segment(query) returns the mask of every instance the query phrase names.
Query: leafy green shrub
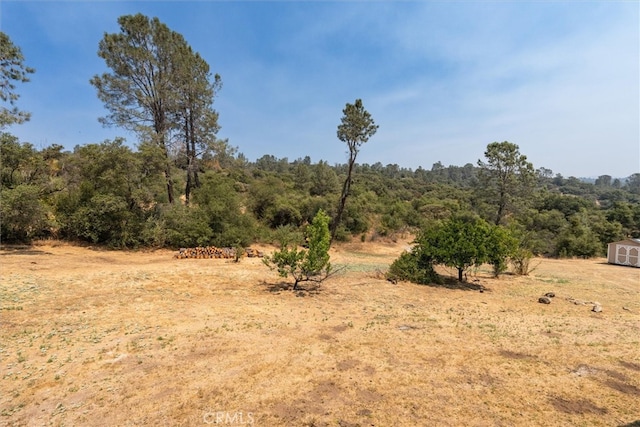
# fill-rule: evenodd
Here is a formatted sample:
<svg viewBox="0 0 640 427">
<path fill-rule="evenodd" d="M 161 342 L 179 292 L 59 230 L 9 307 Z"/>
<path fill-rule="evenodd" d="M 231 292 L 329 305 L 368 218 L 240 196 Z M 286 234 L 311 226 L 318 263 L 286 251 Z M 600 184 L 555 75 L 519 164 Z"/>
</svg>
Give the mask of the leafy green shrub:
<svg viewBox="0 0 640 427">
<path fill-rule="evenodd" d="M 185 247 L 205 246 L 209 245 L 213 236 L 213 232 L 208 224 L 208 218 L 205 212 L 198 207 L 188 207 L 181 205 L 170 205 L 162 214 L 162 218 L 165 224 L 166 236 L 166 244 L 172 248 Z"/>
<path fill-rule="evenodd" d="M 509 261 L 513 267 L 515 274 L 525 276 L 529 275 L 533 270 L 531 266 L 531 261 L 533 257 L 533 253 L 529 249 L 523 248 L 518 248 L 510 257 Z"/>
<path fill-rule="evenodd" d="M 292 276 L 295 281 L 293 289 L 298 289 L 299 282 L 308 281 L 321 282 L 327 278 L 331 272 L 330 257 L 328 252 L 330 246 L 329 217 L 322 209 L 316 215 L 306 231 L 308 250 L 298 248 L 297 244 L 292 244 L 288 239 L 282 240 L 280 250 L 274 252 L 272 256 L 265 256 L 262 261 L 271 269 L 276 269 L 281 277 Z"/>
<path fill-rule="evenodd" d="M 508 260 L 518 252 L 518 240 L 509 230 L 501 226 L 492 226 L 489 232 L 488 239 L 486 243 L 487 247 L 487 256 L 488 262 L 492 265 L 494 277 L 497 277 L 508 269 Z"/>
<path fill-rule="evenodd" d="M 142 226 L 139 220 L 128 208 L 127 202 L 121 197 L 110 194 L 96 194 L 85 204 L 81 205 L 71 214 L 66 223 L 66 233 L 73 237 L 93 243 L 104 244 L 114 248 L 135 247 L 139 245 L 139 237 Z"/>
<path fill-rule="evenodd" d="M 235 182 L 227 176 L 217 173 L 208 173 L 203 177 L 201 187 L 194 190 L 193 197 L 194 204 L 202 211 L 210 233 L 205 236 L 209 244 L 221 247 L 232 247 L 238 242 L 246 246 L 253 242 L 257 234 L 255 219 L 252 215 L 246 212 L 242 207 L 240 196 L 234 189 Z"/>
<path fill-rule="evenodd" d="M 0 235 L 3 241 L 13 241 L 26 243 L 30 242 L 33 238 L 43 236 L 47 231 L 48 227 L 47 210 L 39 199 L 39 188 L 31 185 L 19 185 L 12 189 L 5 188 L 0 193 Z"/>
<path fill-rule="evenodd" d="M 441 279 L 434 269 L 433 262 L 429 257 L 421 254 L 419 248 L 415 248 L 410 252 L 403 252 L 391 265 L 387 274 L 387 278 L 391 280 L 399 280 L 408 281 L 419 284 L 440 283 Z"/>
<path fill-rule="evenodd" d="M 467 268 L 489 262 L 494 266 L 494 274 L 499 274 L 506 270 L 508 256 L 517 249 L 517 241 L 508 230 L 498 226 L 492 226 L 478 216 L 458 214 L 443 222 L 435 224 L 422 230 L 415 241 L 415 245 L 411 252 L 405 252 L 391 266 L 389 272 L 390 277 L 400 280 L 407 280 L 417 283 L 429 283 L 434 281 L 438 278 L 433 269 L 434 264 L 441 264 L 458 269 L 458 280 L 462 281 L 464 272 Z"/>
</svg>

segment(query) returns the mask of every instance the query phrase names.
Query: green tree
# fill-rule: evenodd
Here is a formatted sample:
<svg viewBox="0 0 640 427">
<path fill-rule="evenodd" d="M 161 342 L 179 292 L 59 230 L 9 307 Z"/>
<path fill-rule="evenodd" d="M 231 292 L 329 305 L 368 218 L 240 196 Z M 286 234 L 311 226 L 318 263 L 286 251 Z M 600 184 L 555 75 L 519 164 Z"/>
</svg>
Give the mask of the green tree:
<svg viewBox="0 0 640 427">
<path fill-rule="evenodd" d="M 191 190 L 200 185 L 198 173 L 199 169 L 198 159 L 203 155 L 207 155 L 213 151 L 220 151 L 220 146 L 227 142 L 217 140 L 215 136 L 219 130 L 218 120 L 219 114 L 211 107 L 215 96 L 222 86 L 221 78 L 217 73 L 212 80 L 209 65 L 199 54 L 192 51 L 191 47 L 182 46 L 177 56 L 178 66 L 174 81 L 176 91 L 179 96 L 177 121 L 180 125 L 178 136 L 180 140 L 184 141 L 184 149 L 186 157 L 186 178 L 185 193 L 186 205 L 190 202 Z"/>
<path fill-rule="evenodd" d="M 39 187 L 34 185 L 21 184 L 12 189 L 4 188 L 0 193 L 0 238 L 4 241 L 11 241 L 29 243 L 34 237 L 40 237 L 46 234 L 49 224 L 47 216 L 48 210 L 41 200 L 40 191 Z"/>
<path fill-rule="evenodd" d="M 595 231 L 592 228 L 588 210 L 582 209 L 577 213 L 572 215 L 569 219 L 570 226 L 561 233 L 558 237 L 555 255 L 562 257 L 570 257 L 575 256 L 583 258 L 588 258 L 601 255 L 603 250 L 603 245 Z"/>
<path fill-rule="evenodd" d="M 516 244 L 509 232 L 501 228 L 493 227 L 481 218 L 467 214 L 457 214 L 443 222 L 430 225 L 422 230 L 414 241 L 415 245 L 411 252 L 399 258 L 389 273 L 396 277 L 402 277 L 402 269 L 406 268 L 406 278 L 417 277 L 422 281 L 429 280 L 435 276 L 433 269 L 433 264 L 440 264 L 458 269 L 458 280 L 463 281 L 465 271 L 472 266 L 478 266 L 487 262 L 491 263 L 498 274 L 502 272 L 508 257 Z"/>
<path fill-rule="evenodd" d="M 264 256 L 263 261 L 271 270 L 276 269 L 281 277 L 291 276 L 294 280 L 293 290 L 297 290 L 300 282 L 309 281 L 322 282 L 330 275 L 331 269 L 329 250 L 330 246 L 329 217 L 324 211 L 320 210 L 316 215 L 312 223 L 307 227 L 306 234 L 308 250 L 298 248 L 296 243 L 282 238 L 280 250 L 276 251 L 270 256 Z"/>
<path fill-rule="evenodd" d="M 423 245 L 424 237 L 424 232 L 414 241 L 415 245 L 410 251 L 403 252 L 391 265 L 387 274 L 387 278 L 393 281 L 404 280 L 419 284 L 441 283 L 441 279 L 434 269 L 435 258 L 430 245 Z"/>
<path fill-rule="evenodd" d="M 519 201 L 529 195 L 535 184 L 535 172 L 533 166 L 524 155 L 520 154 L 518 145 L 506 141 L 504 142 L 495 142 L 488 145 L 485 154 L 486 162 L 478 160 L 479 171 L 478 178 L 483 194 L 491 205 L 495 207 L 495 224 L 498 225 L 502 223 L 505 216 L 514 210 Z"/>
<path fill-rule="evenodd" d="M 331 194 L 337 190 L 339 185 L 337 175 L 327 162 L 322 160 L 311 167 L 312 171 L 311 184 L 309 191 L 312 196 L 326 196 Z"/>
<path fill-rule="evenodd" d="M 19 47 L 15 45 L 6 33 L 0 31 L 0 100 L 10 108 L 3 106 L 0 109 L 0 129 L 13 124 L 19 124 L 29 120 L 31 114 L 19 110 L 15 104 L 19 97 L 15 90 L 16 88 L 15 83 L 18 82 L 24 83 L 29 81 L 28 75 L 35 72 L 34 68 L 29 67 L 24 64 L 24 57 Z"/>
<path fill-rule="evenodd" d="M 122 138 L 97 144 L 90 144 L 76 147 L 67 165 L 69 175 L 64 190 L 56 195 L 56 216 L 60 223 L 62 236 L 108 245 L 114 247 L 134 247 L 140 244 L 139 237 L 146 219 L 152 212 L 153 203 L 142 183 L 141 164 L 140 157 L 124 144 Z"/>
<path fill-rule="evenodd" d="M 601 175 L 596 179 L 595 184 L 596 186 L 603 187 L 610 187 L 612 184 L 612 177 L 609 175 Z"/>
<path fill-rule="evenodd" d="M 312 174 L 310 165 L 304 162 L 297 162 L 294 167 L 293 171 L 294 181 L 294 189 L 304 192 L 308 192 L 311 186 Z"/>
<path fill-rule="evenodd" d="M 337 130 L 338 139 L 347 144 L 349 151 L 349 156 L 347 168 L 347 175 L 343 185 L 341 194 L 335 218 L 332 225 L 331 236 L 332 240 L 334 239 L 344 211 L 347 199 L 349 195 L 353 177 L 352 175 L 357 155 L 361 146 L 369 140 L 377 131 L 379 125 L 376 125 L 369 112 L 365 110 L 361 99 L 356 99 L 354 104 L 347 103 L 345 109 L 343 109 L 343 116 Z"/>
<path fill-rule="evenodd" d="M 142 141 L 150 141 L 161 149 L 165 160 L 164 169 L 166 188 L 169 204 L 174 202 L 174 188 L 169 150 L 173 135 L 179 135 L 184 141 L 192 162 L 197 144 L 207 144 L 212 133 L 217 132 L 217 114 L 210 108 L 214 92 L 219 86 L 219 75 L 213 84 L 208 83 L 208 65 L 199 56 L 193 52 L 181 35 L 171 30 L 156 18 L 151 19 L 141 14 L 121 16 L 118 20 L 121 33 L 105 34 L 99 45 L 98 54 L 113 72 L 94 76 L 91 80 L 110 115 L 99 119 L 103 124 L 120 126 L 138 134 Z"/>
<path fill-rule="evenodd" d="M 172 248 L 186 247 L 205 246 L 210 245 L 213 238 L 214 234 L 209 225 L 210 220 L 206 212 L 198 206 L 187 206 L 180 204 L 174 204 L 163 207 L 161 215 L 164 234 L 165 243 Z"/>
<path fill-rule="evenodd" d="M 17 137 L 3 131 L 0 135 L 0 184 L 2 188 L 13 188 L 21 184 L 34 184 L 43 179 L 45 165 L 41 156 L 30 143 L 20 143 Z"/>
<path fill-rule="evenodd" d="M 628 177 L 625 187 L 631 193 L 640 195 L 640 173 L 634 173 Z"/>
<path fill-rule="evenodd" d="M 209 244 L 221 247 L 230 247 L 240 243 L 246 246 L 254 239 L 253 233 L 255 228 L 254 219 L 249 213 L 244 212 L 243 204 L 234 188 L 234 182 L 229 177 L 225 177 L 222 173 L 216 173 L 211 171 L 204 174 L 201 185 L 198 189 L 194 190 L 193 199 L 198 208 L 202 210 L 206 218 L 212 234 Z"/>
<path fill-rule="evenodd" d="M 512 234 L 510 230 L 501 226 L 491 226 L 486 245 L 487 251 L 487 257 L 488 263 L 492 265 L 494 276 L 497 277 L 508 269 L 508 260 L 519 254 L 519 240 Z"/>
<path fill-rule="evenodd" d="M 491 228 L 487 222 L 478 217 L 466 215 L 457 215 L 444 222 L 441 226 L 433 229 L 433 233 L 425 235 L 426 239 L 420 243 L 424 246 L 431 245 L 436 263 L 458 269 L 458 280 L 463 281 L 464 272 L 471 266 L 478 266 L 489 261 L 489 239 Z"/>
</svg>

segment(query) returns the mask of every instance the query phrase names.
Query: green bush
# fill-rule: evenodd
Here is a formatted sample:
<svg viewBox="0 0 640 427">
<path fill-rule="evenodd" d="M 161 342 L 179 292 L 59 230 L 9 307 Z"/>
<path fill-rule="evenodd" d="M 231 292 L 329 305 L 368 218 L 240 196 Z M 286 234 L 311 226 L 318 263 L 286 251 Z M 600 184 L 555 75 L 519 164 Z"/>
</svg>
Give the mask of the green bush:
<svg viewBox="0 0 640 427">
<path fill-rule="evenodd" d="M 19 185 L 12 189 L 5 188 L 0 193 L 0 236 L 3 241 L 11 241 L 27 243 L 34 238 L 44 236 L 48 229 L 47 209 L 39 199 L 39 191 L 38 187 L 30 185 Z"/>
<path fill-rule="evenodd" d="M 127 202 L 121 197 L 109 194 L 96 194 L 86 203 L 73 212 L 67 220 L 66 226 L 66 233 L 73 237 L 93 243 L 104 244 L 114 248 L 135 247 L 139 245 L 139 237 L 142 225 L 136 215 L 128 209 Z"/>
<path fill-rule="evenodd" d="M 322 210 L 316 214 L 312 223 L 307 227 L 306 234 L 308 246 L 308 250 L 298 248 L 297 242 L 293 242 L 289 239 L 294 235 L 282 230 L 282 238 L 280 250 L 276 251 L 270 256 L 265 256 L 262 261 L 271 269 L 276 269 L 281 277 L 293 276 L 294 282 L 293 290 L 298 289 L 299 282 L 310 281 L 321 282 L 328 277 L 331 271 L 330 257 L 328 252 L 330 245 L 329 216 Z"/>
<path fill-rule="evenodd" d="M 162 220 L 164 221 L 166 233 L 166 244 L 172 248 L 187 247 L 205 246 L 209 245 L 214 234 L 208 224 L 208 218 L 205 212 L 198 207 L 188 207 L 181 205 L 171 205 L 162 213 Z"/>
<path fill-rule="evenodd" d="M 408 252 L 403 252 L 391 265 L 387 274 L 388 279 L 393 280 L 399 280 L 408 281 L 419 284 L 441 283 L 441 279 L 434 269 L 433 262 L 429 257 L 421 255 L 419 249 Z"/>
</svg>

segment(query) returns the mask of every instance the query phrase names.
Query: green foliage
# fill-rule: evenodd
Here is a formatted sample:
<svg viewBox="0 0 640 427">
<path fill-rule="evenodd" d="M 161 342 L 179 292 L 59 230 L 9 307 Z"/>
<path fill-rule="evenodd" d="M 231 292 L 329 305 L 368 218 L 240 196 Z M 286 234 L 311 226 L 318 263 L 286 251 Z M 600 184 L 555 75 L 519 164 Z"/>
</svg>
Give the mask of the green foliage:
<svg viewBox="0 0 640 427">
<path fill-rule="evenodd" d="M 379 227 L 377 231 L 381 235 L 386 236 L 398 231 L 410 224 L 415 226 L 417 221 L 417 220 L 410 221 L 410 212 L 414 212 L 409 209 L 410 205 L 405 202 L 397 201 L 388 205 L 388 208 L 381 218 Z"/>
<path fill-rule="evenodd" d="M 458 269 L 458 280 L 462 281 L 464 271 L 472 266 L 477 266 L 489 262 L 494 268 L 494 275 L 498 275 L 506 270 L 507 260 L 517 249 L 517 241 L 508 230 L 499 226 L 492 226 L 477 216 L 469 215 L 456 215 L 443 222 L 435 224 L 423 229 L 415 240 L 415 246 L 411 252 L 406 252 L 392 264 L 389 274 L 393 277 L 420 283 L 433 280 L 435 273 L 433 269 L 433 264 L 441 264 Z"/>
<path fill-rule="evenodd" d="M 479 170 L 478 175 L 479 182 L 478 191 L 488 203 L 494 206 L 495 218 L 494 224 L 501 224 L 506 215 L 516 210 L 530 193 L 535 183 L 535 172 L 532 164 L 527 161 L 527 157 L 520 154 L 518 145 L 506 142 L 495 142 L 488 145 L 485 154 L 486 162 L 478 161 Z"/>
<path fill-rule="evenodd" d="M 488 262 L 492 265 L 494 276 L 496 277 L 508 270 L 508 261 L 519 253 L 519 243 L 517 238 L 512 234 L 510 230 L 501 226 L 492 226 L 489 232 L 488 239 L 486 243 L 487 255 Z"/>
<path fill-rule="evenodd" d="M 24 65 L 24 57 L 19 47 L 13 44 L 9 36 L 0 30 L 0 99 L 3 103 L 7 103 L 13 108 L 0 107 L 0 129 L 13 124 L 19 124 L 29 120 L 30 114 L 21 111 L 15 106 L 15 102 L 19 99 L 19 95 L 15 91 L 16 87 L 14 82 L 29 82 L 28 74 L 35 73 L 34 69 Z"/>
<path fill-rule="evenodd" d="M 417 246 L 409 252 L 403 252 L 390 266 L 387 276 L 390 280 L 399 280 L 408 281 L 419 284 L 441 283 L 441 279 L 435 271 L 433 257 L 423 251 L 420 246 Z"/>
<path fill-rule="evenodd" d="M 70 175 L 65 189 L 55 196 L 56 217 L 60 225 L 60 232 L 63 237 L 77 239 L 118 248 L 138 246 L 143 243 L 142 238 L 144 225 L 151 212 L 148 208 L 152 201 L 145 191 L 141 179 L 141 164 L 137 155 L 129 148 L 123 145 L 124 141 L 119 138 L 114 141 L 105 141 L 100 144 L 90 144 L 76 148 L 67 165 Z"/>
<path fill-rule="evenodd" d="M 126 200 L 116 195 L 110 194 L 96 194 L 85 204 L 80 207 L 71 215 L 66 224 L 66 231 L 69 236 L 94 243 L 101 243 L 111 247 L 120 248 L 138 246 L 139 242 L 138 237 L 143 226 L 136 215 L 128 209 Z"/>
<path fill-rule="evenodd" d="M 352 176 L 357 155 L 362 144 L 366 143 L 377 131 L 378 128 L 370 114 L 364 107 L 361 99 L 356 99 L 354 104 L 347 103 L 345 109 L 343 109 L 343 116 L 337 130 L 338 139 L 347 144 L 349 151 L 349 158 L 347 168 L 347 175 L 343 185 L 335 218 L 332 224 L 332 239 L 336 237 L 336 232 L 342 220 L 343 213 L 346 205 L 346 201 L 349 196 L 353 177 Z"/>
<path fill-rule="evenodd" d="M 22 184 L 10 189 L 5 189 L 0 192 L 0 237 L 2 241 L 23 242 L 29 242 L 34 238 L 41 237 L 47 234 L 49 225 L 48 216 L 48 209 L 41 201 L 39 197 L 39 187 L 32 185 L 26 185 Z"/>
<path fill-rule="evenodd" d="M 291 236 L 283 233 L 280 250 L 276 251 L 270 256 L 264 256 L 263 261 L 270 269 L 276 269 L 281 277 L 292 277 L 295 281 L 293 289 L 297 289 L 300 282 L 307 281 L 314 281 L 321 282 L 329 276 L 331 269 L 329 251 L 330 244 L 329 221 L 328 215 L 322 210 L 316 214 L 313 221 L 307 228 L 306 236 L 309 250 L 297 248 L 297 244 L 291 242 Z"/>
<path fill-rule="evenodd" d="M 255 226 L 254 219 L 243 210 L 240 196 L 235 190 L 234 181 L 223 174 L 209 172 L 203 178 L 201 187 L 195 190 L 193 196 L 194 202 L 205 216 L 208 226 L 212 233 L 209 238 L 209 244 L 221 247 L 230 247 L 238 243 L 247 246 L 254 240 Z"/>
<path fill-rule="evenodd" d="M 379 126 L 376 125 L 370 114 L 364 107 L 361 99 L 356 99 L 354 104 L 347 103 L 343 111 L 343 116 L 337 130 L 337 135 L 339 140 L 347 144 L 350 151 L 350 155 L 354 158 L 358 151 L 360 146 L 365 143 L 376 133 Z"/>
<path fill-rule="evenodd" d="M 602 255 L 603 251 L 603 246 L 597 235 L 591 227 L 587 213 L 585 210 L 573 215 L 569 218 L 570 226 L 558 237 L 555 255 L 561 257 L 570 257 L 574 256 L 584 258 L 588 258 Z"/>
<path fill-rule="evenodd" d="M 205 211 L 199 207 L 179 205 L 171 205 L 164 210 L 161 217 L 163 221 L 166 235 L 165 240 L 167 245 L 172 248 L 187 247 L 208 246 L 212 240 L 213 236 L 213 232 L 209 226 L 209 219 Z"/>
<path fill-rule="evenodd" d="M 526 248 L 520 247 L 511 255 L 509 261 L 513 267 L 514 273 L 518 275 L 527 276 L 532 271 L 531 262 L 533 258 L 533 254 L 530 250 Z"/>
<path fill-rule="evenodd" d="M 625 186 L 628 191 L 634 194 L 639 195 L 640 195 L 640 173 L 635 173 L 630 176 L 629 177 L 627 182 Z"/>
<path fill-rule="evenodd" d="M 307 228 L 306 236 L 309 249 L 302 265 L 302 270 L 308 274 L 315 276 L 322 273 L 325 269 L 327 273 L 330 271 L 329 254 L 330 243 L 329 222 L 330 220 L 327 214 L 321 210 L 316 215 L 312 223 Z"/>
<path fill-rule="evenodd" d="M 450 267 L 458 269 L 458 280 L 462 281 L 464 271 L 471 266 L 478 266 L 489 261 L 488 247 L 491 228 L 487 222 L 477 217 L 466 215 L 458 215 L 444 222 L 438 227 L 431 228 L 420 237 L 419 244 L 424 247 L 429 248 L 429 252 L 433 253 L 435 262 Z"/>
<path fill-rule="evenodd" d="M 171 207 L 167 191 L 166 152 L 150 139 L 142 139 L 135 152 L 120 139 L 76 147 L 73 152 L 64 152 L 62 146 L 55 145 L 39 150 L 7 133 L 0 133 L 0 188 L 2 192 L 1 239 L 21 240 L 48 237 L 81 240 L 113 247 L 178 247 L 203 245 L 232 246 L 239 244 L 247 246 L 256 241 L 271 242 L 280 231 L 301 235 L 320 209 L 333 218 L 337 217 L 338 177 L 348 176 L 349 164 L 329 166 L 324 160 L 312 165 L 309 158 L 293 162 L 268 155 L 259 160 L 262 170 L 241 155 L 232 160 L 234 151 L 224 143 L 218 146 L 225 154 L 212 150 L 197 163 L 199 186 L 193 189 L 189 206 Z M 510 257 L 515 270 L 531 270 L 525 265 L 533 255 L 586 257 L 603 255 L 607 243 L 627 237 L 640 237 L 640 196 L 628 191 L 629 183 L 602 176 L 598 186 L 543 171 L 536 177 L 543 188 L 530 194 L 527 203 L 511 204 L 502 221 L 518 236 L 518 252 Z M 495 204 L 473 184 L 477 170 L 471 164 L 460 167 L 435 165 L 433 170 L 412 170 L 379 163 L 354 165 L 356 177 L 333 240 L 350 241 L 355 235 L 366 241 L 366 233 L 373 229 L 373 237 L 411 230 L 430 230 L 434 224 L 444 225 L 454 218 L 477 215 L 493 219 Z M 493 242 L 488 238 L 486 245 L 489 256 L 486 261 L 493 264 L 496 274 L 505 270 L 503 255 L 508 252 L 509 242 Z M 428 262 L 436 262 L 434 250 L 425 248 L 421 252 L 432 251 L 421 269 L 410 270 L 413 280 L 427 280 L 431 275 Z M 186 192 L 185 174 L 174 166 L 168 180 Z M 175 150 L 169 160 L 180 169 L 188 166 L 182 150 Z M 401 262 L 416 261 L 410 253 Z M 295 238 L 296 244 L 305 244 L 304 240 Z"/>
<path fill-rule="evenodd" d="M 170 204 L 174 201 L 172 170 L 168 145 L 172 135 L 184 142 L 184 149 L 187 174 L 185 192 L 187 203 L 190 199 L 191 188 L 198 185 L 198 155 L 211 151 L 216 143 L 215 135 L 219 128 L 217 123 L 218 115 L 212 108 L 213 97 L 221 85 L 220 78 L 217 74 L 211 84 L 208 64 L 187 44 L 182 35 L 171 30 L 157 18 L 151 19 L 141 14 L 121 16 L 118 20 L 120 33 L 105 34 L 99 45 L 98 55 L 103 59 L 112 72 L 94 76 L 90 83 L 96 87 L 98 96 L 110 114 L 100 120 L 105 124 L 120 126 L 139 135 L 140 139 L 157 146 L 164 156 L 163 169 L 168 200 Z"/>
<path fill-rule="evenodd" d="M 333 194 L 338 190 L 339 186 L 338 178 L 336 172 L 324 161 L 320 161 L 317 165 L 313 165 L 312 169 L 313 173 L 310 184 L 309 193 L 313 196 L 320 196 L 324 197 Z"/>
<path fill-rule="evenodd" d="M 369 230 L 368 215 L 365 203 L 358 198 L 354 198 L 353 202 L 346 206 L 343 216 L 342 222 L 338 228 L 343 230 L 346 234 L 346 238 L 342 241 L 348 241 L 351 236 L 361 234 Z M 337 229 L 336 234 L 336 240 L 341 241 L 341 238 L 337 236 L 341 232 Z"/>
</svg>

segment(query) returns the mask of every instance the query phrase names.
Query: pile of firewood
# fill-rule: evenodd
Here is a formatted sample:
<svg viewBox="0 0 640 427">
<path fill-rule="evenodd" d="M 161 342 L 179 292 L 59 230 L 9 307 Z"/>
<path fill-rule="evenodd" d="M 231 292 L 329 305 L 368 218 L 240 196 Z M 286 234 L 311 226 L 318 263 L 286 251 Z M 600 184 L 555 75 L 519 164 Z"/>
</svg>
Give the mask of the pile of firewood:
<svg viewBox="0 0 640 427">
<path fill-rule="evenodd" d="M 232 259 L 236 259 L 236 249 L 228 247 L 220 248 L 212 246 L 206 246 L 208 247 L 181 248 L 178 253 L 174 255 L 174 258 L 180 259 L 184 259 L 188 258 L 193 259 L 206 259 L 211 258 Z M 261 251 L 251 248 L 246 248 L 241 256 L 254 257 L 263 257 L 263 253 Z"/>
</svg>

